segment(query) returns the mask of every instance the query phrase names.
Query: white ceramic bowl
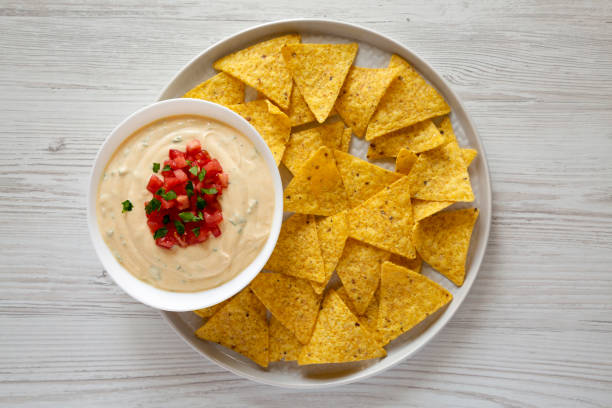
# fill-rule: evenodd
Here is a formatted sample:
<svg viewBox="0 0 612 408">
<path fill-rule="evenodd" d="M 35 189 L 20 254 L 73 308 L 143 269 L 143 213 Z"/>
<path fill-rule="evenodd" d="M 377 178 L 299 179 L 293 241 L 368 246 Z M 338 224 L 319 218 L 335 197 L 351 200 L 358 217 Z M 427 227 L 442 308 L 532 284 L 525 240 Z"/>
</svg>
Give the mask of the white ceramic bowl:
<svg viewBox="0 0 612 408">
<path fill-rule="evenodd" d="M 295 32 L 302 34 L 303 42 L 359 42 L 359 50 L 355 65 L 369 67 L 383 67 L 388 63 L 390 55 L 395 53 L 407 60 L 443 95 L 452 109 L 451 119 L 460 146 L 476 148 L 478 156 L 470 166 L 469 171 L 476 200 L 463 206 L 474 206 L 480 208 L 480 215 L 474 229 L 466 265 L 466 278 L 462 287 L 457 287 L 425 264 L 423 274 L 439 283 L 453 294 L 453 301 L 445 308 L 389 344 L 385 358 L 352 363 L 300 366 L 294 363 L 273 363 L 265 370 L 246 358 L 224 347 L 198 339 L 193 334 L 195 329 L 201 325 L 201 319 L 192 313 L 180 313 L 162 312 L 163 316 L 179 335 L 199 353 L 221 366 L 243 377 L 266 384 L 283 387 L 305 389 L 316 389 L 355 382 L 382 372 L 414 354 L 432 339 L 449 321 L 465 299 L 477 275 L 484 256 L 490 232 L 492 211 L 492 194 L 485 150 L 473 124 L 462 103 L 446 81 L 432 67 L 403 44 L 375 31 L 352 24 L 336 21 L 312 19 L 297 19 L 268 23 L 250 28 L 229 37 L 213 45 L 197 56 L 177 73 L 160 95 L 159 100 L 177 97 L 216 73 L 211 64 L 217 59 L 245 47 L 274 36 Z M 368 147 L 364 140 L 352 137 L 351 153 L 364 158 Z M 388 169 L 393 169 L 392 163 L 386 163 Z"/>
<path fill-rule="evenodd" d="M 210 306 L 227 299 L 246 287 L 262 269 L 270 256 L 276 244 L 282 222 L 283 209 L 282 188 L 280 175 L 271 152 L 258 132 L 242 117 L 223 106 L 201 100 L 181 98 L 162 101 L 143 108 L 129 116 L 112 131 L 103 144 L 95 160 L 89 183 L 87 216 L 90 234 L 95 250 L 105 269 L 117 284 L 129 295 L 148 306 L 167 311 L 190 311 Z M 248 138 L 262 155 L 272 175 L 274 188 L 274 214 L 270 232 L 267 240 L 258 256 L 242 271 L 229 281 L 217 287 L 199 292 L 183 293 L 166 291 L 154 287 L 134 277 L 117 261 L 104 241 L 100 233 L 96 216 L 96 203 L 99 184 L 106 165 L 115 151 L 125 139 L 142 127 L 159 119 L 184 114 L 192 114 L 211 118 L 236 129 Z"/>
</svg>

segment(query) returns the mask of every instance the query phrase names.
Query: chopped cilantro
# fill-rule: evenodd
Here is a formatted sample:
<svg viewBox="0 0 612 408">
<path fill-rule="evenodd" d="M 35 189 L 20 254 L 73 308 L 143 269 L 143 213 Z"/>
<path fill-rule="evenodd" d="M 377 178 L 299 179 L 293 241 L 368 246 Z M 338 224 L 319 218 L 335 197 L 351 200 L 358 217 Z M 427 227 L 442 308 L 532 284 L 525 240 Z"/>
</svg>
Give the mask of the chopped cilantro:
<svg viewBox="0 0 612 408">
<path fill-rule="evenodd" d="M 197 200 L 196 205 L 199 210 L 203 210 L 206 206 L 207 205 L 206 201 L 202 198 L 201 197 L 197 197 Z"/>
<path fill-rule="evenodd" d="M 218 192 L 216 188 L 212 188 L 208 189 L 204 188 L 201 190 L 203 194 L 207 194 L 211 195 L 213 194 L 217 194 L 217 192 Z"/>
<path fill-rule="evenodd" d="M 187 165 L 189 166 L 193 163 L 192 162 L 191 160 L 186 160 Z"/>
<path fill-rule="evenodd" d="M 195 227 L 197 228 L 193 228 L 192 231 L 196 237 L 198 237 L 200 232 L 200 227 Z"/>
<path fill-rule="evenodd" d="M 160 163 L 153 163 L 152 168 L 153 172 L 156 173 L 159 171 L 160 167 Z"/>
<path fill-rule="evenodd" d="M 194 215 L 193 213 L 189 212 L 181 212 L 183 213 L 179 213 L 179 217 L 185 222 L 195 222 L 203 220 L 201 219 L 203 218 Z"/>
<path fill-rule="evenodd" d="M 170 166 L 170 165 L 167 164 L 163 167 L 162 172 L 168 171 L 171 171 L 172 170 Z"/>
<path fill-rule="evenodd" d="M 206 173 L 206 170 L 204 169 L 202 169 L 200 173 L 199 172 L 198 177 L 199 181 L 203 181 L 205 177 Z"/>
<path fill-rule="evenodd" d="M 168 191 L 167 193 L 160 195 L 166 200 L 171 200 L 176 199 L 177 196 L 175 192 L 173 191 Z"/>
<path fill-rule="evenodd" d="M 183 235 L 185 231 L 185 227 L 184 226 L 180 221 L 176 220 L 175 219 L 174 223 L 176 230 L 179 235 Z"/>
<path fill-rule="evenodd" d="M 195 165 L 193 166 L 189 169 L 189 171 L 192 175 L 197 176 L 198 174 L 198 167 Z"/>
<path fill-rule="evenodd" d="M 162 221 L 164 225 L 168 224 L 170 221 L 170 217 L 167 213 L 163 218 Z"/>
<path fill-rule="evenodd" d="M 154 234 L 154 239 L 157 239 L 165 237 L 168 231 L 168 229 L 164 227 L 157 229 Z"/>
<path fill-rule="evenodd" d="M 121 203 L 122 205 L 122 213 L 128 212 L 132 210 L 133 209 L 133 205 L 132 204 L 129 200 L 126 200 Z"/>
<path fill-rule="evenodd" d="M 145 209 L 147 214 L 149 214 L 154 211 L 158 210 L 161 206 L 161 202 L 155 198 L 154 198 L 146 204 Z"/>
<path fill-rule="evenodd" d="M 191 197 L 194 193 L 194 187 L 192 181 L 188 181 L 186 184 L 185 189 L 188 197 Z"/>
</svg>

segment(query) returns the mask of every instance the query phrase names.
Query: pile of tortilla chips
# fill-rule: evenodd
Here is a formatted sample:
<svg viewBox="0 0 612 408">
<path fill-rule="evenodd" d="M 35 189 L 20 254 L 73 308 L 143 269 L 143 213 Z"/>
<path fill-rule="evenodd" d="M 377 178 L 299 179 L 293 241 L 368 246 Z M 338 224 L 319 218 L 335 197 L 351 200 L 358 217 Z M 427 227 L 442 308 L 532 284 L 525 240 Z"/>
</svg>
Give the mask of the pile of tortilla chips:
<svg viewBox="0 0 612 408">
<path fill-rule="evenodd" d="M 240 293 L 220 304 L 195 312 L 206 321 L 195 333 L 199 338 L 216 342 L 247 357 L 264 368 L 273 361 L 297 361 L 298 365 L 347 362 L 384 357 L 387 344 L 442 310 L 453 299 L 449 290 L 420 273 L 423 260 L 454 284 L 461 287 L 466 276 L 465 266 L 472 232 L 479 213 L 475 208 L 441 211 L 456 203 L 474 201 L 468 168 L 478 152 L 458 146 L 449 116 L 450 108 L 442 96 L 403 58 L 393 54 L 387 67 L 366 68 L 353 65 L 358 52 L 358 44 L 304 44 L 296 33 L 266 40 L 222 58 L 212 65 L 221 72 L 187 92 L 184 96 L 209 100 L 227 106 L 247 119 L 262 134 L 278 164 L 286 166 L 294 176 L 284 190 L 284 209 L 293 214 L 285 220 L 275 249 L 263 271 Z M 396 159 L 395 172 L 349 154 L 352 134 L 369 142 L 368 160 Z M 256 88 L 257 100 L 245 101 L 245 86 Z"/>
</svg>

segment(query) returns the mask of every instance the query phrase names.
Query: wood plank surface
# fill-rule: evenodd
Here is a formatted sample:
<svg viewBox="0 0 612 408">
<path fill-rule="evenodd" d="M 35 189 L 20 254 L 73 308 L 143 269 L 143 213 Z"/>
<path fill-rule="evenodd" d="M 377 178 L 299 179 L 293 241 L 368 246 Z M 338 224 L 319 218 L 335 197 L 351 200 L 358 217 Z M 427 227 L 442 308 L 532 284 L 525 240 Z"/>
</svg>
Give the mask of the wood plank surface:
<svg viewBox="0 0 612 408">
<path fill-rule="evenodd" d="M 612 407 L 612 3 L 608 1 L 527 1 L 497 0 L 484 2 L 406 1 L 300 1 L 236 2 L 158 1 L 0 0 L 0 337 L 0 407 L 144 406 L 149 407 L 195 406 L 260 407 L 308 406 L 523 407 L 563 406 Z M 378 376 L 359 383 L 318 392 L 275 389 L 243 380 L 200 357 L 178 338 L 154 311 L 129 298 L 105 274 L 91 247 L 85 220 L 85 193 L 91 164 L 105 136 L 128 114 L 153 101 L 175 72 L 207 46 L 235 32 L 263 22 L 296 17 L 330 18 L 365 25 L 404 43 L 442 73 L 466 104 L 487 149 L 494 191 L 494 212 L 491 239 L 484 263 L 470 295 L 450 324 L 415 357 Z"/>
</svg>

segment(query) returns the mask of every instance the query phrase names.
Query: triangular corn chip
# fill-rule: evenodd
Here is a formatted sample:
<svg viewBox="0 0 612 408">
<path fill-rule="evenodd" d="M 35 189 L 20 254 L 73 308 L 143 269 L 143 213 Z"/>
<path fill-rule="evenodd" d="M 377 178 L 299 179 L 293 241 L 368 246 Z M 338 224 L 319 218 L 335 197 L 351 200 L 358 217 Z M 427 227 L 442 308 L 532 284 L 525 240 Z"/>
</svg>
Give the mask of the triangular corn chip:
<svg viewBox="0 0 612 408">
<path fill-rule="evenodd" d="M 334 290 L 330 290 L 325 298 L 310 342 L 301 349 L 297 364 L 336 363 L 356 361 L 386 356 L 386 352 L 377 342 L 370 332 L 362 326 Z"/>
<path fill-rule="evenodd" d="M 358 46 L 355 42 L 350 44 L 289 44 L 283 47 L 282 54 L 295 82 L 309 107 L 319 123 L 325 122 L 330 113 L 358 50 Z"/>
<path fill-rule="evenodd" d="M 387 68 L 365 68 L 353 66 L 349 71 L 335 104 L 336 109 L 344 121 L 358 137 L 363 137 L 365 133 L 367 125 L 383 95 L 393 80 L 398 74 L 398 70 Z"/>
<path fill-rule="evenodd" d="M 414 218 L 415 223 L 432 215 L 448 207 L 455 203 L 452 201 L 428 201 L 416 199 L 412 199 L 412 203 Z"/>
<path fill-rule="evenodd" d="M 350 229 L 349 236 L 385 250 L 410 259 L 415 258 L 415 251 L 412 239 L 413 217 L 410 196 L 409 180 L 407 176 L 390 185 L 358 206 L 348 211 L 348 217 Z"/>
<path fill-rule="evenodd" d="M 241 81 L 223 72 L 221 72 L 187 92 L 183 97 L 201 99 L 224 105 L 229 105 L 244 103 L 244 94 L 245 86 Z"/>
<path fill-rule="evenodd" d="M 371 140 L 367 154 L 367 158 L 370 160 L 389 157 L 396 157 L 402 148 L 408 149 L 414 153 L 418 153 L 435 148 L 447 142 L 447 138 L 441 134 L 439 130 L 431 120 L 426 120 L 411 126 L 398 130 Z"/>
<path fill-rule="evenodd" d="M 302 345 L 292 333 L 286 328 L 273 316 L 271 316 L 269 324 L 269 362 L 282 361 L 296 361 L 302 348 Z"/>
<path fill-rule="evenodd" d="M 290 119 L 292 127 L 298 126 L 315 121 L 314 114 L 311 112 L 298 87 L 294 85 L 292 91 L 289 108 L 285 111 Z"/>
<path fill-rule="evenodd" d="M 369 123 L 366 133 L 366 140 L 370 140 L 428 119 L 450 113 L 450 108 L 441 95 L 418 74 L 410 64 L 397 55 L 392 55 L 389 68 L 400 69 L 398 77 L 394 80 L 380 101 L 376 110 Z"/>
<path fill-rule="evenodd" d="M 382 333 L 386 343 L 412 328 L 452 300 L 452 294 L 444 288 L 425 276 L 387 261 L 382 265 L 380 295 L 380 302 L 378 314 L 378 329 Z"/>
<path fill-rule="evenodd" d="M 360 324 L 364 327 L 380 342 L 383 340 L 377 329 L 378 321 L 379 297 L 379 290 L 376 291 L 363 315 L 358 315 L 347 292 L 345 287 L 342 286 L 335 291 L 341 298 L 345 304 L 357 318 Z"/>
<path fill-rule="evenodd" d="M 348 234 L 348 226 L 346 212 L 341 212 L 335 215 L 323 218 L 319 218 L 316 222 L 318 238 L 324 263 L 325 273 L 325 281 L 321 283 L 311 282 L 312 286 L 316 293 L 321 294 L 332 276 L 335 269 L 342 254 Z"/>
<path fill-rule="evenodd" d="M 325 278 L 324 265 L 319 245 L 314 217 L 301 214 L 294 214 L 285 221 L 282 225 L 279 237 L 274 250 L 265 267 L 272 271 L 294 276 L 300 278 L 308 279 L 317 282 L 323 282 Z"/>
<path fill-rule="evenodd" d="M 277 107 L 267 100 L 257 100 L 245 103 L 227 106 L 231 109 L 243 117 L 259 132 L 271 151 L 277 164 L 280 164 L 287 143 L 289 139 L 291 127 L 290 121 L 286 114 L 279 110 Z"/>
<path fill-rule="evenodd" d="M 305 214 L 324 215 L 322 216 L 332 215 L 347 209 L 348 203 L 346 192 L 336 165 L 332 150 L 327 147 L 322 146 L 314 153 L 285 189 L 284 194 L 284 210 Z"/>
<path fill-rule="evenodd" d="M 392 254 L 390 258 L 389 257 L 389 262 L 399 265 L 405 268 L 409 269 L 418 273 L 421 273 L 423 261 L 417 252 L 415 259 L 408 259 L 395 254 Z"/>
<path fill-rule="evenodd" d="M 354 207 L 361 203 L 383 189 L 386 186 L 402 178 L 402 175 L 387 170 L 344 152 L 336 151 L 334 153 L 337 165 L 339 171 L 349 199 L 350 206 Z"/>
<path fill-rule="evenodd" d="M 230 298 L 215 305 L 205 308 L 193 311 L 194 313 L 204 319 L 212 317 L 215 313 L 228 303 L 232 299 Z"/>
<path fill-rule="evenodd" d="M 474 149 L 466 148 L 462 148 L 461 150 L 465 165 L 468 167 L 476 157 L 478 152 Z"/>
<path fill-rule="evenodd" d="M 201 327 L 195 333 L 197 337 L 218 343 L 248 357 L 256 363 L 263 367 L 268 367 L 268 326 L 265 307 L 254 294 L 251 289 L 247 287 L 238 294 L 215 314 Z"/>
<path fill-rule="evenodd" d="M 321 125 L 297 132 L 292 133 L 284 154 L 282 161 L 285 165 L 293 174 L 297 174 L 306 162 L 319 147 L 323 146 L 327 146 L 333 149 L 340 148 L 344 131 L 344 124 L 340 121 L 334 123 Z"/>
<path fill-rule="evenodd" d="M 300 36 L 296 34 L 289 34 L 258 43 L 247 48 L 226 56 L 216 61 L 213 65 L 215 69 L 223 71 L 235 77 L 264 94 L 283 109 L 289 108 L 290 98 L 293 83 L 290 73 L 281 54 L 281 48 L 287 44 L 295 44 L 300 42 Z"/>
<path fill-rule="evenodd" d="M 344 286 L 357 314 L 363 314 L 366 310 L 379 284 L 380 272 L 380 267 L 383 262 L 388 260 L 390 255 L 387 251 L 381 250 L 375 247 L 353 239 L 347 239 L 344 250 L 336 268 L 338 275 Z"/>
<path fill-rule="evenodd" d="M 396 159 L 396 167 L 395 172 L 403 174 L 408 175 L 413 166 L 416 162 L 418 158 L 416 154 L 409 150 L 404 148 L 402 148 L 399 152 Z"/>
<path fill-rule="evenodd" d="M 458 143 L 452 125 L 450 118 L 447 116 L 444 117 L 439 126 L 439 132 L 445 140 L 444 144 L 452 142 Z M 462 148 L 461 153 L 466 167 L 468 167 L 477 155 L 477 151 L 474 149 L 466 149 Z"/>
<path fill-rule="evenodd" d="M 414 239 L 416 247 L 423 260 L 458 286 L 463 284 L 465 276 L 465 265 L 473 228 L 479 213 L 478 209 L 471 208 L 438 213 L 422 220 L 416 226 L 414 232 Z"/>
<path fill-rule="evenodd" d="M 352 132 L 350 128 L 345 128 L 343 134 L 341 141 L 341 146 L 337 149 L 344 152 L 348 152 L 350 148 L 350 144 L 351 140 Z"/>
<path fill-rule="evenodd" d="M 285 327 L 291 331 L 301 343 L 306 344 L 309 340 L 318 314 L 321 297 L 315 293 L 309 281 L 289 276 L 279 273 L 260 273 L 251 284 L 251 288 L 266 307 Z"/>
</svg>

